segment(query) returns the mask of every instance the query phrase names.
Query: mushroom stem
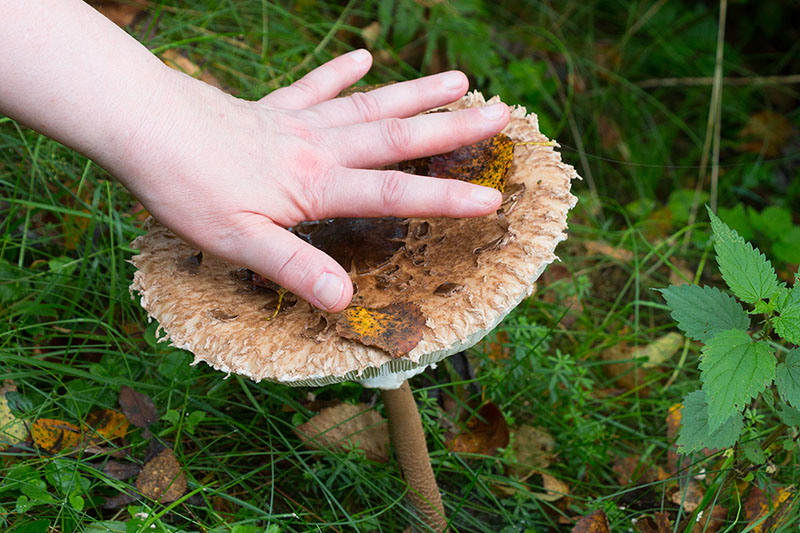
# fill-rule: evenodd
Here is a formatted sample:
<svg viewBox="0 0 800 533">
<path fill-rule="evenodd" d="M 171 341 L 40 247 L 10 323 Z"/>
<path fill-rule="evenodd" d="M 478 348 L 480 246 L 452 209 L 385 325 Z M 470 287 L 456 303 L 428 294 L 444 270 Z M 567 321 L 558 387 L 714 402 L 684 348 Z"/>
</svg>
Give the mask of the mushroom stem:
<svg viewBox="0 0 800 533">
<path fill-rule="evenodd" d="M 447 529 L 447 520 L 445 516 L 441 497 L 431 465 L 419 412 L 408 382 L 404 381 L 400 388 L 393 390 L 382 390 L 381 394 L 388 416 L 390 434 L 402 472 L 409 487 L 408 498 L 427 526 L 440 533 Z"/>
</svg>

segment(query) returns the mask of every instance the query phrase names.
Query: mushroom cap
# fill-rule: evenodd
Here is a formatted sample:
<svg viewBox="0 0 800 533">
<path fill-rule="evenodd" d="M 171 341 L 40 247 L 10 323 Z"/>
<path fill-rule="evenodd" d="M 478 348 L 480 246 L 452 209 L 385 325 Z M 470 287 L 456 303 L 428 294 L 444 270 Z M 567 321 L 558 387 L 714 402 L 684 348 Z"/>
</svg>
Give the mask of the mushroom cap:
<svg viewBox="0 0 800 533">
<path fill-rule="evenodd" d="M 340 335 L 343 313 L 333 314 L 319 311 L 303 300 L 284 302 L 276 313 L 276 294 L 247 288 L 235 274 L 236 267 L 218 258 L 197 256 L 197 251 L 158 223 L 151 222 L 148 233 L 131 243 L 140 253 L 131 259 L 137 269 L 130 291 L 138 291 L 141 304 L 174 346 L 192 351 L 196 362 L 203 361 L 220 371 L 296 386 L 319 386 L 353 379 L 369 387 L 396 388 L 407 378 L 454 353 L 470 347 L 492 330 L 518 303 L 533 292 L 536 279 L 555 258 L 554 249 L 565 237 L 567 213 L 577 200 L 570 192 L 571 179 L 578 177 L 573 167 L 563 163 L 553 144 L 539 131 L 537 117 L 518 106 L 511 108 L 511 120 L 502 132 L 516 143 L 508 173 L 502 208 L 497 214 L 471 219 L 356 219 L 356 239 L 359 220 L 365 224 L 364 234 L 382 235 L 384 240 L 393 244 L 382 258 L 364 260 L 345 254 L 356 291 L 351 305 L 380 310 L 408 304 L 421 312 L 421 319 L 411 326 L 412 346 L 393 356 L 385 350 Z M 450 110 L 487 105 L 481 93 L 473 92 L 445 108 Z M 395 227 L 387 235 L 385 224 Z M 494 96 L 487 104 L 500 101 Z"/>
</svg>

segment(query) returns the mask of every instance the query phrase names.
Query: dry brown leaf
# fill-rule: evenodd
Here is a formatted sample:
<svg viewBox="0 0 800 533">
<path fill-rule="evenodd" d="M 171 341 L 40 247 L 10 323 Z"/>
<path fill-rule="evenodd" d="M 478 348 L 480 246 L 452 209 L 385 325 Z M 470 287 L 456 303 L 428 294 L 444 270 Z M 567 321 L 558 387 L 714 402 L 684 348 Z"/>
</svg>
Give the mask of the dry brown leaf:
<svg viewBox="0 0 800 533">
<path fill-rule="evenodd" d="M 145 464 L 136 480 L 136 486 L 142 495 L 153 500 L 157 500 L 164 504 L 177 500 L 186 492 L 187 485 L 185 476 L 177 459 L 171 449 L 167 448 L 162 451 Z"/>
<path fill-rule="evenodd" d="M 585 241 L 583 244 L 588 254 L 594 254 L 606 256 L 616 260 L 620 262 L 625 263 L 632 261 L 633 257 L 633 253 L 627 249 L 615 247 L 604 241 Z"/>
<path fill-rule="evenodd" d="M 726 523 L 728 508 L 721 506 L 715 506 L 710 513 L 703 513 L 695 523 L 693 524 L 691 532 L 694 533 L 717 533 Z"/>
<path fill-rule="evenodd" d="M 376 461 L 387 462 L 389 458 L 389 438 L 388 427 L 385 420 L 372 408 L 365 404 L 352 404 L 342 403 L 325 409 L 305 423 L 297 427 L 296 432 L 307 447 L 314 449 L 329 449 L 348 450 L 356 447 L 364 450 L 368 458 Z"/>
<path fill-rule="evenodd" d="M 142 468 L 141 466 L 134 463 L 123 463 L 111 460 L 106 462 L 102 469 L 102 472 L 113 479 L 122 480 L 126 480 L 135 477 L 141 472 Z"/>
<path fill-rule="evenodd" d="M 683 509 L 688 513 L 694 512 L 701 502 L 705 494 L 705 489 L 698 481 L 691 479 L 685 487 L 677 489 L 670 495 L 670 498 L 673 503 L 677 505 L 682 505 Z"/>
<path fill-rule="evenodd" d="M 501 411 L 493 403 L 486 403 L 476 412 L 471 415 L 467 413 L 468 419 L 463 423 L 461 432 L 446 439 L 446 445 L 452 452 L 488 455 L 494 455 L 498 448 L 505 448 L 509 442 L 509 430 L 505 419 Z"/>
<path fill-rule="evenodd" d="M 419 306 L 411 302 L 403 302 L 394 304 L 378 309 L 356 306 L 349 307 L 340 313 L 341 319 L 337 321 L 336 326 L 337 333 L 344 338 L 358 341 L 367 346 L 373 346 L 384 350 L 394 357 L 399 357 L 414 349 L 422 338 L 426 320 Z"/>
<path fill-rule="evenodd" d="M 637 521 L 636 526 L 639 532 L 640 533 L 673 533 L 673 528 L 667 512 L 656 512 L 653 518 L 647 517 Z"/>
<path fill-rule="evenodd" d="M 80 428 L 76 425 L 62 420 L 55 419 L 39 418 L 31 425 L 31 435 L 34 443 L 40 448 L 50 453 L 54 454 L 66 450 L 71 450 L 81 443 L 83 434 Z"/>
<path fill-rule="evenodd" d="M 555 446 L 555 440 L 552 435 L 541 429 L 530 425 L 523 425 L 513 432 L 514 437 L 512 447 L 514 453 L 515 463 L 508 466 L 508 473 L 518 478 L 524 477 L 532 470 L 546 469 L 551 463 Z"/>
<path fill-rule="evenodd" d="M 751 490 L 745 503 L 745 518 L 751 524 L 759 523 L 752 528 L 753 533 L 772 533 L 778 531 L 786 522 L 788 512 L 791 508 L 796 494 L 792 487 L 777 487 L 771 498 L 755 485 Z"/>
<path fill-rule="evenodd" d="M 571 533 L 610 533 L 610 527 L 605 513 L 601 510 L 597 510 L 588 515 L 581 518 L 573 528 Z"/>
<path fill-rule="evenodd" d="M 361 35 L 368 49 L 373 50 L 381 33 L 381 25 L 379 21 L 375 21 L 365 26 L 361 31 Z"/>
<path fill-rule="evenodd" d="M 132 425 L 145 429 L 158 420 L 157 412 L 153 401 L 147 396 L 134 390 L 126 385 L 121 386 L 118 401 L 125 415 Z"/>
<path fill-rule="evenodd" d="M 669 283 L 672 285 L 680 285 L 690 283 L 694 279 L 695 275 L 689 268 L 687 262 L 679 258 L 671 258 L 671 262 L 675 269 L 670 269 L 669 276 Z"/>
<path fill-rule="evenodd" d="M 94 7 L 94 8 L 116 24 L 122 27 L 130 25 L 135 19 L 147 6 L 147 0 L 129 0 L 121 2 L 106 0 L 94 0 L 87 2 Z"/>
<path fill-rule="evenodd" d="M 738 146 L 738 150 L 759 154 L 763 153 L 766 157 L 774 157 L 779 155 L 781 149 L 794 134 L 794 129 L 791 123 L 784 115 L 768 111 L 753 114 L 739 134 L 744 141 Z"/>
<path fill-rule="evenodd" d="M 543 483 L 543 487 L 546 492 L 542 493 L 536 492 L 532 494 L 538 499 L 549 502 L 553 502 L 565 497 L 569 494 L 569 485 L 546 473 L 540 472 Z"/>
<path fill-rule="evenodd" d="M 625 342 L 621 342 L 601 352 L 601 358 L 610 364 L 604 366 L 604 371 L 609 377 L 614 379 L 616 384 L 629 390 L 639 387 L 646 382 L 648 374 L 647 370 L 665 362 L 676 353 L 683 343 L 683 336 L 675 332 L 671 332 L 657 339 L 648 345 L 632 348 Z"/>
</svg>

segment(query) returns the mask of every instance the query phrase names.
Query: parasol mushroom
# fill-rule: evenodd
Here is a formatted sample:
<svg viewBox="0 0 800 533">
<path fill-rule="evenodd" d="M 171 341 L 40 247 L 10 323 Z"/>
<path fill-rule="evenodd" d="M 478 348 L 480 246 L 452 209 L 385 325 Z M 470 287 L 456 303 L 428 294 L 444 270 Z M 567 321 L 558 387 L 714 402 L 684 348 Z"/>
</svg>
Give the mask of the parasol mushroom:
<svg viewBox="0 0 800 533">
<path fill-rule="evenodd" d="M 137 269 L 131 289 L 139 292 L 142 305 L 174 345 L 194 352 L 195 362 L 203 361 L 221 371 L 294 386 L 319 386 L 348 380 L 381 389 L 397 458 L 409 488 L 409 498 L 426 524 L 441 532 L 448 526 L 428 455 L 420 418 L 407 379 L 450 355 L 470 347 L 494 328 L 520 301 L 532 293 L 535 281 L 553 259 L 556 245 L 566 238 L 566 216 L 577 200 L 570 192 L 570 181 L 578 176 L 539 131 L 537 117 L 516 106 L 502 135 L 483 143 L 492 167 L 507 166 L 503 204 L 496 214 L 476 219 L 340 219 L 299 224 L 291 230 L 328 253 L 348 270 L 355 287 L 352 304 L 341 313 L 325 313 L 256 275 L 213 257 L 206 257 L 159 224 L 151 223 L 148 233 L 131 244 L 141 252 L 131 260 Z M 403 170 L 447 178 L 475 162 L 444 156 L 402 163 Z M 500 101 L 496 97 L 486 102 L 481 94 L 474 91 L 446 108 L 453 109 L 486 105 Z"/>
</svg>

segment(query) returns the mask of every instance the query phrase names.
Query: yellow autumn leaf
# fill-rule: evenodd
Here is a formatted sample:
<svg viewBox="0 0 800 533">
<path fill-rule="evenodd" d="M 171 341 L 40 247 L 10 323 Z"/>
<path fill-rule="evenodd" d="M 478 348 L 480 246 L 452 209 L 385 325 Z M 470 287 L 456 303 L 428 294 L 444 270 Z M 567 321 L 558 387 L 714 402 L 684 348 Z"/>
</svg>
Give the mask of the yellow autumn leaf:
<svg viewBox="0 0 800 533">
<path fill-rule="evenodd" d="M 411 351 L 421 340 L 426 320 L 418 305 L 414 303 L 398 303 L 378 309 L 355 306 L 349 307 L 340 313 L 340 318 L 336 325 L 337 333 L 345 338 L 358 341 L 367 346 L 372 346 L 385 350 L 394 357 L 399 357 Z"/>
<path fill-rule="evenodd" d="M 39 418 L 35 421 L 31 428 L 31 435 L 35 444 L 44 450 L 50 453 L 57 453 L 66 449 L 71 449 L 77 446 L 82 440 L 82 433 L 80 428 L 72 423 L 56 419 Z"/>
<path fill-rule="evenodd" d="M 19 419 L 15 417 L 11 410 L 4 390 L 0 394 L 0 451 L 8 448 L 25 441 L 28 435 L 28 431 L 25 420 Z"/>
</svg>

